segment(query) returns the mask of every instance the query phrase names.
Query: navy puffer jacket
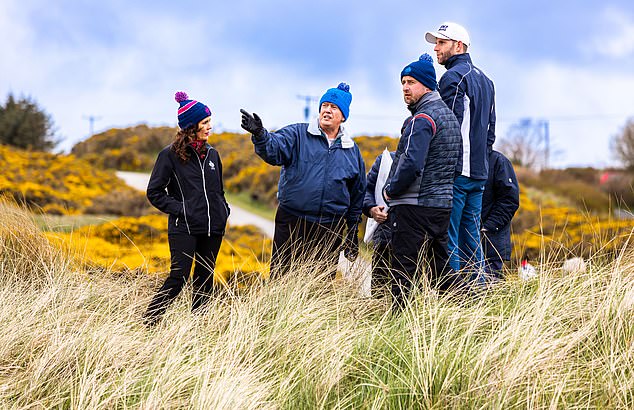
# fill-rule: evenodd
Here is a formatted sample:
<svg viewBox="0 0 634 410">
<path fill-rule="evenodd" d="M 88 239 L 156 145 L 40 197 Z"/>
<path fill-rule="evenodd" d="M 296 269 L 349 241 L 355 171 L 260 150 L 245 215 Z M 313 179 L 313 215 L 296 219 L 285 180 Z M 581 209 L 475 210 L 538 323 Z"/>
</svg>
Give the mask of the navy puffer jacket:
<svg viewBox="0 0 634 410">
<path fill-rule="evenodd" d="M 405 121 L 390 173 L 384 191 L 390 198 L 387 205 L 392 206 L 404 204 L 438 208 L 452 208 L 453 188 L 456 166 L 460 152 L 461 136 L 458 122 L 453 114 L 442 100 L 436 91 L 425 94 L 416 104 L 407 107 L 413 115 Z"/>
</svg>

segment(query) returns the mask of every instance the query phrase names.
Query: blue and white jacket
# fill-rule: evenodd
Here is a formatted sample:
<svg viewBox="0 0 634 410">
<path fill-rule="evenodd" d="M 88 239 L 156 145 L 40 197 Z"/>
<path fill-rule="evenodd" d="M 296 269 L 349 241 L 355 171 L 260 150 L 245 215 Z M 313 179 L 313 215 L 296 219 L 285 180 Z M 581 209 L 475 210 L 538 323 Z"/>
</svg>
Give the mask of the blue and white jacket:
<svg viewBox="0 0 634 410">
<path fill-rule="evenodd" d="M 366 183 L 364 162 L 358 147 L 341 125 L 338 137 L 330 147 L 326 136 L 319 128 L 317 119 L 310 123 L 301 123 L 289 125 L 275 132 L 266 131 L 261 138 L 252 137 L 256 154 L 269 164 L 282 166 L 278 188 L 278 196 L 279 206 L 290 213 L 310 221 L 325 224 L 345 219 L 349 228 L 356 227 L 360 220 Z"/>
<path fill-rule="evenodd" d="M 487 147 L 492 146 L 495 140 L 495 124 L 496 120 L 495 105 L 495 95 L 493 82 L 479 69 L 473 65 L 468 53 L 453 55 L 444 63 L 447 70 L 440 79 L 439 86 L 439 91 L 447 106 L 453 111 L 461 126 L 462 142 L 462 156 L 457 170 L 458 174 L 474 179 L 486 180 L 488 176 L 488 156 Z"/>
</svg>

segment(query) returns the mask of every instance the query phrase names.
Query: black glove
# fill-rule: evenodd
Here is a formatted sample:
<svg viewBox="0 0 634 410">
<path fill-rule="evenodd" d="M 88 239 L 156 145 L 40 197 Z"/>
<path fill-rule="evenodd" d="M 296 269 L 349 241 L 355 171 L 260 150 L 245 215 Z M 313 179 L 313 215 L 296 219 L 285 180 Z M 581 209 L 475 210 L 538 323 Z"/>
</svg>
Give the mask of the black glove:
<svg viewBox="0 0 634 410">
<path fill-rule="evenodd" d="M 252 115 L 243 109 L 239 109 L 242 114 L 241 127 L 253 135 L 257 138 L 261 138 L 264 134 L 265 130 L 263 126 L 262 121 L 258 115 L 254 113 Z"/>
<path fill-rule="evenodd" d="M 344 255 L 350 262 L 354 262 L 357 258 L 359 253 L 359 249 L 358 230 L 356 225 L 353 229 L 349 228 L 346 235 L 345 239 L 344 248 Z"/>
</svg>

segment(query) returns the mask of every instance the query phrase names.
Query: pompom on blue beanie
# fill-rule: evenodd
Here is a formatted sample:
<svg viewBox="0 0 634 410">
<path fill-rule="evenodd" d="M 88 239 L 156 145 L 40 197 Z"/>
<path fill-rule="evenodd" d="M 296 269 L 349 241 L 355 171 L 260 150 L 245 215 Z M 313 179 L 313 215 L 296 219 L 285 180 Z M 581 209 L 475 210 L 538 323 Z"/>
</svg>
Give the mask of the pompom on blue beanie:
<svg viewBox="0 0 634 410">
<path fill-rule="evenodd" d="M 344 121 L 348 119 L 349 113 L 349 108 L 351 103 L 352 97 L 351 93 L 349 91 L 350 88 L 348 84 L 342 82 L 335 88 L 328 89 L 325 93 L 321 98 L 319 104 L 319 109 L 321 112 L 321 107 L 324 102 L 328 102 L 334 104 L 339 108 L 343 115 Z"/>
<path fill-rule="evenodd" d="M 437 88 L 436 74 L 433 63 L 433 58 L 428 54 L 426 53 L 421 55 L 418 61 L 413 62 L 408 65 L 402 70 L 400 78 L 402 79 L 405 76 L 411 76 L 433 91 Z"/>
<path fill-rule="evenodd" d="M 175 93 L 175 99 L 180 105 L 178 112 L 178 124 L 180 129 L 184 130 L 189 127 L 198 125 L 197 124 L 201 121 L 211 115 L 211 110 L 204 104 L 195 100 L 191 100 L 185 92 L 180 91 Z"/>
</svg>

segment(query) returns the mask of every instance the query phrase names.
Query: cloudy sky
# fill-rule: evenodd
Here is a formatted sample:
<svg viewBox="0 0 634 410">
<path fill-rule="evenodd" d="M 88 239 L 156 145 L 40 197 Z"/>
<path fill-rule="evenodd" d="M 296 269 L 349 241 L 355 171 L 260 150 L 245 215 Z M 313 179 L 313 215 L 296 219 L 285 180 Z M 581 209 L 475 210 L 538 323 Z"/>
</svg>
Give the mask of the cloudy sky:
<svg viewBox="0 0 634 410">
<path fill-rule="evenodd" d="M 304 102 L 298 95 L 319 96 L 342 80 L 350 84 L 353 100 L 348 127 L 357 135 L 397 135 L 406 113 L 398 78 L 402 68 L 425 51 L 433 54 L 433 46 L 424 41 L 424 33 L 445 21 L 458 21 L 469 30 L 472 42 L 470 52 L 474 61 L 496 84 L 498 139 L 503 139 L 511 125 L 526 117 L 549 122 L 552 156 L 549 163 L 555 166 L 604 166 L 614 163 L 608 142 L 634 114 L 634 4 L 631 0 L 514 2 L 498 0 L 435 2 L 272 0 L 261 2 L 240 0 L 222 1 L 166 1 L 0 0 L 0 101 L 9 94 L 29 96 L 50 114 L 63 141 L 60 148 L 67 149 L 89 135 L 89 116 L 95 116 L 95 132 L 142 123 L 153 125 L 175 125 L 177 104 L 172 97 L 180 89 L 211 106 L 217 130 L 239 131 L 240 107 L 259 113 L 269 129 L 304 120 Z M 315 101 L 311 106 L 314 115 L 318 106 Z M 437 66 L 438 77 L 445 69 Z"/>
</svg>

